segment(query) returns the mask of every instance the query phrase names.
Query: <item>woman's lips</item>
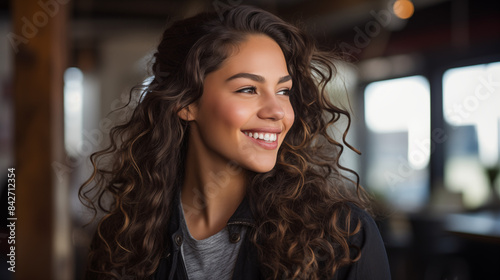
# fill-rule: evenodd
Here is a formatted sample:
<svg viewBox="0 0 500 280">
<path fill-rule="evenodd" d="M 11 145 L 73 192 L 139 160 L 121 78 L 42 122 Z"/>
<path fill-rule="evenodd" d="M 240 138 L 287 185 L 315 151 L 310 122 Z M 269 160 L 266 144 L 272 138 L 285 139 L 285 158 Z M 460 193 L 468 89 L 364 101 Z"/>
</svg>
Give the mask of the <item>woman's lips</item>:
<svg viewBox="0 0 500 280">
<path fill-rule="evenodd" d="M 270 131 L 272 129 L 268 129 L 264 130 L 248 130 L 242 131 L 250 140 L 265 149 L 269 150 L 273 150 L 277 148 L 278 146 L 278 136 L 280 132 L 281 134 L 281 130 L 273 129 Z"/>
</svg>

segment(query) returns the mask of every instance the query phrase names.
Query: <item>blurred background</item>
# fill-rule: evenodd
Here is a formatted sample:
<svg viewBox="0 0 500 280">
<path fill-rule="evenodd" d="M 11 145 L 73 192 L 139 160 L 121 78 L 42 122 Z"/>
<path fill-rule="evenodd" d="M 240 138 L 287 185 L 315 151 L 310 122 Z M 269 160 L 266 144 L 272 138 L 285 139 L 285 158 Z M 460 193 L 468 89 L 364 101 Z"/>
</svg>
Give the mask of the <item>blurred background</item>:
<svg viewBox="0 0 500 280">
<path fill-rule="evenodd" d="M 110 112 L 126 103 L 131 86 L 143 83 L 148 76 L 147 66 L 163 30 L 174 21 L 208 10 L 221 11 L 235 5 L 247 4 L 261 7 L 291 22 L 300 22 L 324 49 L 335 50 L 346 59 L 338 64 L 338 77 L 332 84 L 334 100 L 345 103 L 346 88 L 354 117 L 348 140 L 363 153 L 360 157 L 352 152 L 345 152 L 342 163 L 360 173 L 362 185 L 375 196 L 382 215 L 378 221 L 385 242 L 394 279 L 447 279 L 451 280 L 500 279 L 500 198 L 499 154 L 500 138 L 500 2 L 463 0 L 206 0 L 0 0 L 0 172 L 1 184 L 0 279 L 80 279 L 92 227 L 83 227 L 90 217 L 77 198 L 78 188 L 91 173 L 88 155 L 106 146 L 109 129 L 124 117 Z M 12 256 L 11 239 L 15 240 L 15 273 L 10 272 Z M 8 185 L 8 174 L 15 174 L 15 189 Z M 333 133 L 343 130 L 344 122 L 335 127 Z M 16 216 L 15 229 L 6 226 Z M 15 204 L 7 197 L 16 195 Z"/>
</svg>

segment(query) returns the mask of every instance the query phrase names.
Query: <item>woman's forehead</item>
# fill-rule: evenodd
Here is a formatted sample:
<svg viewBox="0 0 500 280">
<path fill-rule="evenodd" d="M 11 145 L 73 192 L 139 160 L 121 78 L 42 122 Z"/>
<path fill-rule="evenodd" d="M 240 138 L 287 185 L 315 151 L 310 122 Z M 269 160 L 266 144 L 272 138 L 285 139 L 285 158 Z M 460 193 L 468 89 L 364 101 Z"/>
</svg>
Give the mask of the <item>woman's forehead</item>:
<svg viewBox="0 0 500 280">
<path fill-rule="evenodd" d="M 225 76 L 230 77 L 239 73 L 253 73 L 270 79 L 283 77 L 289 75 L 285 58 L 281 49 L 275 41 L 266 35 L 257 34 L 247 35 L 246 40 L 240 43 L 231 54 L 224 62 L 220 68 L 216 71 Z"/>
</svg>

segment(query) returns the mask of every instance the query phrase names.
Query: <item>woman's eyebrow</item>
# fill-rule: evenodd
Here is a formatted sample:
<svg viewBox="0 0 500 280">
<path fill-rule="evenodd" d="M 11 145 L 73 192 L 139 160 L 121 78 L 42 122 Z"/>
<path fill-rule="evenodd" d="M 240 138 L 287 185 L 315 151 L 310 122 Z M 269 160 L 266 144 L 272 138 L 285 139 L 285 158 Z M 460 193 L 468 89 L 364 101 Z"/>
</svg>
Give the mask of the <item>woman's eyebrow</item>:
<svg viewBox="0 0 500 280">
<path fill-rule="evenodd" d="M 288 81 L 292 79 L 290 75 L 285 76 L 281 77 L 278 81 L 278 84 L 280 84 Z"/>
<path fill-rule="evenodd" d="M 245 78 L 261 83 L 265 82 L 265 78 L 262 76 L 254 74 L 248 73 L 238 73 L 226 79 L 226 83 L 227 82 L 234 79 L 241 78 Z M 290 75 L 289 75 L 281 77 L 278 81 L 278 84 L 280 84 L 288 81 L 292 79 Z"/>
<path fill-rule="evenodd" d="M 226 81 L 227 82 L 234 79 L 241 78 L 245 78 L 261 83 L 265 82 L 265 78 L 262 76 L 254 74 L 248 73 L 238 73 L 228 78 Z"/>
</svg>

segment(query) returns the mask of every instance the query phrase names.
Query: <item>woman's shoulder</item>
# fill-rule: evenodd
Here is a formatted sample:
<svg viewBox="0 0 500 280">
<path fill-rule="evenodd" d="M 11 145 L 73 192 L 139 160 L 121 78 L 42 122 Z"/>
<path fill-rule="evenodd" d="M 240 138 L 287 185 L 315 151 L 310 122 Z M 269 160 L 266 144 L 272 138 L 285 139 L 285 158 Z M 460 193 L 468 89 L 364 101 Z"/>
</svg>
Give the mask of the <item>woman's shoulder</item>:
<svg viewBox="0 0 500 280">
<path fill-rule="evenodd" d="M 374 230 L 374 229 L 378 231 L 378 227 L 371 213 L 366 208 L 362 208 L 359 206 L 353 203 L 348 203 L 350 211 L 351 217 L 351 222 L 355 222 L 357 221 L 361 222 L 362 227 L 363 227 L 363 225 L 366 230 Z"/>
<path fill-rule="evenodd" d="M 379 239 L 374 241 L 382 241 L 377 223 L 372 215 L 368 210 L 357 205 L 353 203 L 347 203 L 347 210 L 343 212 L 345 216 L 343 218 L 344 220 L 349 219 L 348 226 L 349 224 L 349 231 L 351 234 L 349 240 L 352 245 L 357 245 L 361 247 L 368 241 L 375 239 Z"/>
<path fill-rule="evenodd" d="M 338 216 L 337 222 L 340 224 L 348 225 L 349 228 L 344 228 L 344 230 L 348 230 L 350 232 L 357 232 L 360 230 L 356 230 L 359 223 L 363 230 L 369 230 L 367 231 L 375 230 L 379 231 L 377 225 L 370 211 L 366 208 L 364 208 L 356 203 L 352 202 L 341 202 L 336 205 L 335 210 L 333 214 Z"/>
<path fill-rule="evenodd" d="M 367 210 L 360 207 L 353 203 L 348 203 L 349 207 L 348 216 L 350 223 L 349 227 L 352 234 L 348 239 L 349 246 L 354 250 L 361 253 L 358 261 L 351 265 L 342 269 L 340 273 L 344 276 L 337 279 L 383 279 L 381 280 L 391 279 L 388 261 L 384 243 L 377 225 L 373 217 Z"/>
</svg>

